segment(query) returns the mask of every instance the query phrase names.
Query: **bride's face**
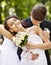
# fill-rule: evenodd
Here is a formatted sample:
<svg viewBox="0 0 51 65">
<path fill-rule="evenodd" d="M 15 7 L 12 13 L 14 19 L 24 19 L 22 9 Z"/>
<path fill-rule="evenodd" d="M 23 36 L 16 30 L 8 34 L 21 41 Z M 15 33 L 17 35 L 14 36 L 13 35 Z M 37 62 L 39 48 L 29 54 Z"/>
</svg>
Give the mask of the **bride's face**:
<svg viewBox="0 0 51 65">
<path fill-rule="evenodd" d="M 9 28 L 9 31 L 11 32 L 15 31 L 13 32 L 17 32 L 21 30 L 22 26 L 20 20 L 13 18 L 9 18 L 11 19 L 7 20 L 7 24 Z"/>
</svg>

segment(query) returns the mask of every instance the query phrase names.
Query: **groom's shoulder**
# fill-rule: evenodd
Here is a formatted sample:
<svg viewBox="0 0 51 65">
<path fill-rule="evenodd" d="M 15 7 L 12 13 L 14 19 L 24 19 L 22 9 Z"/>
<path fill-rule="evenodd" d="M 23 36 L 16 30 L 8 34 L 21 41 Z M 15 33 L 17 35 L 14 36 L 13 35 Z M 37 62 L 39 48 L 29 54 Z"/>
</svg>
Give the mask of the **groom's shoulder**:
<svg viewBox="0 0 51 65">
<path fill-rule="evenodd" d="M 25 28 L 33 26 L 32 25 L 32 23 L 30 18 L 25 18 L 27 19 L 22 19 L 21 22 L 22 24 Z"/>
<path fill-rule="evenodd" d="M 26 23 L 31 21 L 30 17 L 27 18 L 23 19 L 22 18 L 22 22 L 26 22 Z"/>
<path fill-rule="evenodd" d="M 51 20 L 43 20 L 42 23 L 46 23 L 51 24 Z"/>
<path fill-rule="evenodd" d="M 51 20 L 43 20 L 40 25 L 43 25 L 46 26 L 44 25 L 48 26 L 46 25 L 51 26 Z"/>
</svg>

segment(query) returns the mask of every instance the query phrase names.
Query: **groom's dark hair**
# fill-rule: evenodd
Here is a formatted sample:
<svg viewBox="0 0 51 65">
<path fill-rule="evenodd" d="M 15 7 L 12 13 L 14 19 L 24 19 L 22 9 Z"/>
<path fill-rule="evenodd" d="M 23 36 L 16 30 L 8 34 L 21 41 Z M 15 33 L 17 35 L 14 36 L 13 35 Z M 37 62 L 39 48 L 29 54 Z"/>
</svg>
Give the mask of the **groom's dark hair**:
<svg viewBox="0 0 51 65">
<path fill-rule="evenodd" d="M 47 10 L 46 6 L 42 4 L 38 4 L 34 6 L 31 12 L 33 18 L 38 21 L 41 21 L 45 19 Z"/>
</svg>

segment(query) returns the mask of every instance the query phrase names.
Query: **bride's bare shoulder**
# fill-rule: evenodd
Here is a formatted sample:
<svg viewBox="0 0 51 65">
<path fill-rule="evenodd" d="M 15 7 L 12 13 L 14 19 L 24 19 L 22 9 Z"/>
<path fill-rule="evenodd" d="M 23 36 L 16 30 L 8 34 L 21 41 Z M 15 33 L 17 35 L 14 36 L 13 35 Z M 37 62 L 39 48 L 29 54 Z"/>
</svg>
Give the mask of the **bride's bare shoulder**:
<svg viewBox="0 0 51 65">
<path fill-rule="evenodd" d="M 29 32 L 29 33 L 33 31 L 36 32 L 37 28 L 37 26 L 33 26 L 28 28 L 25 30 Z"/>
<path fill-rule="evenodd" d="M 35 25 L 33 26 L 29 29 L 36 30 L 39 28 L 39 27 Z"/>
</svg>

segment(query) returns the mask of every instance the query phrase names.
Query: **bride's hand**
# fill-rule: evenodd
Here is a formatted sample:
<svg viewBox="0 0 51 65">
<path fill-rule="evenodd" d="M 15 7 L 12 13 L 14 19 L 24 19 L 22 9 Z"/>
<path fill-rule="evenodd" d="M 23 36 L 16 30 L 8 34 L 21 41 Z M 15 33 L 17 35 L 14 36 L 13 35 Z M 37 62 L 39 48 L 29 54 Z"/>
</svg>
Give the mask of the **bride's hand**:
<svg viewBox="0 0 51 65">
<path fill-rule="evenodd" d="M 49 38 L 50 38 L 50 33 L 49 32 L 43 31 L 42 34 L 44 37 Z"/>
<path fill-rule="evenodd" d="M 34 49 L 35 48 L 34 45 L 33 45 L 29 43 L 27 43 L 26 46 L 27 49 Z"/>
<path fill-rule="evenodd" d="M 49 33 L 44 31 L 44 32 L 41 33 L 39 34 L 43 41 L 43 42 L 48 43 L 51 41 L 49 40 L 50 36 L 49 36 Z M 45 32 L 45 33 L 44 33 Z M 48 33 L 48 34 L 47 33 Z"/>
<path fill-rule="evenodd" d="M 26 46 L 27 49 L 31 49 L 31 44 L 29 43 L 27 43 Z"/>
</svg>

